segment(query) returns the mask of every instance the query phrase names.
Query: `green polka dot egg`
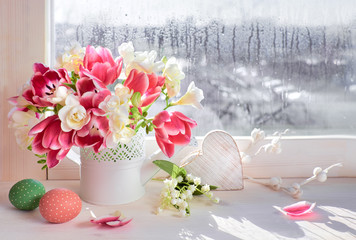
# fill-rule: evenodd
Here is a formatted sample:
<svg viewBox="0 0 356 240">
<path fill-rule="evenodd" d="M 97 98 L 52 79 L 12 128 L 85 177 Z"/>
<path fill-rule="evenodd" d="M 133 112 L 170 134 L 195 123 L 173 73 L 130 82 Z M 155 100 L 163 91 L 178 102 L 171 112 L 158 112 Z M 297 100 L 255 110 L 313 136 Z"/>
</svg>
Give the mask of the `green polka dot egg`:
<svg viewBox="0 0 356 240">
<path fill-rule="evenodd" d="M 39 205 L 39 204 L 41 198 L 45 193 L 45 189 L 42 183 L 36 180 L 32 179 L 25 179 L 18 182 L 14 185 L 12 187 L 9 192 L 9 199 L 12 205 L 21 210 L 31 210 L 36 209 Z"/>
</svg>

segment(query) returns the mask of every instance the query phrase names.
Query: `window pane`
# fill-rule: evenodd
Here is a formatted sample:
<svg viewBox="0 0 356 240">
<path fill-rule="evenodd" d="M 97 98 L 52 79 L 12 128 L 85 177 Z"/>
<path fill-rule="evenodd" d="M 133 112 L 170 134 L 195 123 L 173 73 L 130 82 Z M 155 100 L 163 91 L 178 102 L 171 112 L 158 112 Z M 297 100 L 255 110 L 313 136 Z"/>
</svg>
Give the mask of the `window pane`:
<svg viewBox="0 0 356 240">
<path fill-rule="evenodd" d="M 192 108 L 184 108 L 184 113 L 197 120 L 198 126 L 195 133 L 202 136 L 212 129 L 223 129 L 237 135 L 248 134 L 255 127 L 273 130 L 291 129 L 293 134 L 356 134 L 356 84 L 354 75 L 356 43 L 356 4 L 352 1 L 310 1 L 306 0 L 292 1 L 274 1 L 270 0 L 254 1 L 221 0 L 177 1 L 158 0 L 142 1 L 137 0 L 117 1 L 102 1 L 90 0 L 84 1 L 54 0 L 55 35 L 54 52 L 58 54 L 75 41 L 82 45 L 104 46 L 110 48 L 114 56 L 118 56 L 117 48 L 122 42 L 133 41 L 136 50 L 157 50 L 159 57 L 175 55 L 184 67 L 186 77 L 182 82 L 183 94 L 191 81 L 204 90 L 204 110 L 198 111 Z"/>
</svg>

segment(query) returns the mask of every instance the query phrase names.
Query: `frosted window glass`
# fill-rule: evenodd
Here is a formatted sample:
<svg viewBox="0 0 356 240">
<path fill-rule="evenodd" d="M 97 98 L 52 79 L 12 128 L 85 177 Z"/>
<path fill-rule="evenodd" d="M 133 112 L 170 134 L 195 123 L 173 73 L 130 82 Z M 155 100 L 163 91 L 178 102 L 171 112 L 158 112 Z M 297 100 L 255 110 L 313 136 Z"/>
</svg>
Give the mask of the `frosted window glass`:
<svg viewBox="0 0 356 240">
<path fill-rule="evenodd" d="M 183 94 L 191 81 L 204 90 L 205 98 L 203 102 L 204 110 L 200 111 L 187 107 L 183 110 L 185 114 L 197 120 L 198 126 L 195 132 L 198 136 L 216 128 L 223 129 L 235 135 L 248 134 L 255 127 L 271 130 L 291 129 L 292 134 L 356 134 L 356 86 L 354 69 L 356 62 L 356 4 L 352 1 L 311 1 L 307 0 L 289 1 L 279 1 L 265 0 L 255 1 L 201 0 L 197 1 L 183 0 L 178 1 L 158 0 L 143 1 L 137 0 L 113 1 L 79 0 L 55 0 L 53 8 L 55 37 L 53 47 L 56 54 L 60 53 L 73 42 L 78 42 L 82 45 L 104 46 L 110 48 L 114 56 L 118 56 L 117 47 L 123 42 L 132 41 L 137 50 L 155 49 L 161 57 L 175 55 L 183 66 L 187 77 L 182 82 Z"/>
</svg>

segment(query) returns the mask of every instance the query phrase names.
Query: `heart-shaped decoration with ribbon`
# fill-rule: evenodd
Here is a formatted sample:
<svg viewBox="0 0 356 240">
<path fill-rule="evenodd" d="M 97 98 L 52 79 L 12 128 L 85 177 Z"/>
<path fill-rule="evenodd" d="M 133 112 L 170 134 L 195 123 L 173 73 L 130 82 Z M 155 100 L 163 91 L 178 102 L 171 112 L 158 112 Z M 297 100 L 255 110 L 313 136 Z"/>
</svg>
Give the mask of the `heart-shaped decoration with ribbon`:
<svg viewBox="0 0 356 240">
<path fill-rule="evenodd" d="M 239 190 L 243 189 L 243 176 L 241 159 L 238 147 L 232 136 L 226 132 L 220 130 L 216 130 L 207 134 L 204 138 L 201 150 L 190 154 L 181 161 L 180 166 L 184 166 L 188 173 L 190 173 L 195 176 L 201 177 L 202 183 L 218 186 L 218 190 Z"/>
</svg>

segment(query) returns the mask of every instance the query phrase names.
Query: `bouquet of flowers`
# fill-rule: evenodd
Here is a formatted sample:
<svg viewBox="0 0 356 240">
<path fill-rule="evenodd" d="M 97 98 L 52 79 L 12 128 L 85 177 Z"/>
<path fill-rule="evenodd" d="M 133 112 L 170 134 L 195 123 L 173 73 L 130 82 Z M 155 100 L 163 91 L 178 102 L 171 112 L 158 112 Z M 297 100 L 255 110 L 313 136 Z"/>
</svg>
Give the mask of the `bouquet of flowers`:
<svg viewBox="0 0 356 240">
<path fill-rule="evenodd" d="M 183 145 L 189 143 L 191 136 L 191 129 L 195 127 L 198 123 L 178 111 L 167 112 L 167 108 L 177 105 L 191 105 L 197 108 L 201 108 L 200 101 L 204 98 L 202 90 L 197 88 L 192 81 L 186 93 L 176 101 L 172 100 L 180 92 L 180 82 L 185 76 L 174 57 L 168 59 L 164 56 L 160 61 L 156 61 L 157 53 L 153 51 L 135 52 L 132 42 L 128 42 L 121 45 L 118 49 L 120 57 L 114 59 L 109 49 L 99 47 L 87 46 L 86 49 L 75 47 L 62 56 L 56 69 L 52 69 L 40 63 L 35 63 L 33 67 L 34 75 L 23 87 L 18 96 L 12 97 L 9 101 L 15 106 L 9 113 L 9 126 L 15 128 L 16 141 L 19 145 L 30 150 L 39 157 L 44 158 L 38 162 L 45 164 L 43 168 L 51 168 L 57 165 L 67 154 L 73 146 L 84 148 L 89 147 L 98 152 L 105 148 L 115 147 L 119 142 L 127 144 L 140 128 L 144 128 L 147 133 L 154 131 L 156 140 L 161 150 L 169 157 L 173 156 L 175 145 Z M 153 117 L 149 117 L 148 110 L 159 99 L 164 99 L 164 109 Z M 108 85 L 116 84 L 113 91 L 108 90 Z"/>
</svg>

